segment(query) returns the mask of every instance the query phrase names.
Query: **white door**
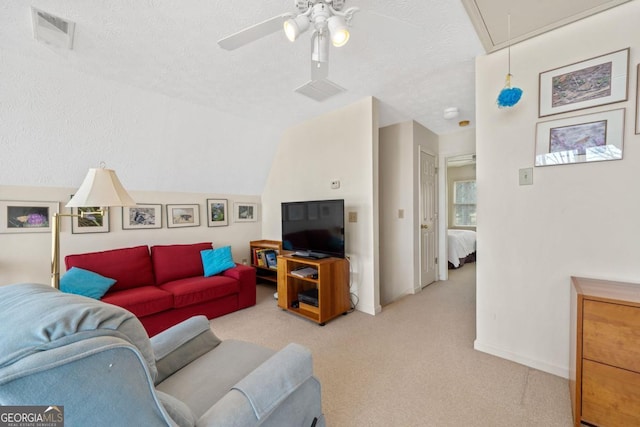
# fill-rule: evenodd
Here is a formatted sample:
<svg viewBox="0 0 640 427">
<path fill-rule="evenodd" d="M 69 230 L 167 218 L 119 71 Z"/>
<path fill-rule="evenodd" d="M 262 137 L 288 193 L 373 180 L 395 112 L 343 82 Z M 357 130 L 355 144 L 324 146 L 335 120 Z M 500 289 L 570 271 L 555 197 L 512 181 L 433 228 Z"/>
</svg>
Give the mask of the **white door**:
<svg viewBox="0 0 640 427">
<path fill-rule="evenodd" d="M 437 229 L 438 225 L 437 202 L 437 174 L 436 161 L 434 156 L 421 150 L 420 153 L 420 231 L 421 287 L 425 287 L 437 280 Z"/>
</svg>

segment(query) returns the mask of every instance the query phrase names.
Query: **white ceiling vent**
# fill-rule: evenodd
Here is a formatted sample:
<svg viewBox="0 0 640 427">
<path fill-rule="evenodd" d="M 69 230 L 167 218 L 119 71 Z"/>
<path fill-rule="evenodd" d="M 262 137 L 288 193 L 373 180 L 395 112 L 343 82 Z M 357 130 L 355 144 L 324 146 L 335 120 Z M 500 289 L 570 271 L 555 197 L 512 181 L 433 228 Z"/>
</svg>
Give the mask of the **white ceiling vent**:
<svg viewBox="0 0 640 427">
<path fill-rule="evenodd" d="M 312 80 L 294 90 L 295 91 L 319 102 L 320 102 L 347 90 L 327 79 L 323 79 L 321 80 Z"/>
<path fill-rule="evenodd" d="M 56 16 L 35 8 L 31 7 L 32 14 L 33 34 L 35 39 L 39 41 L 44 42 L 53 46 L 72 49 L 73 46 L 75 23 Z"/>
</svg>

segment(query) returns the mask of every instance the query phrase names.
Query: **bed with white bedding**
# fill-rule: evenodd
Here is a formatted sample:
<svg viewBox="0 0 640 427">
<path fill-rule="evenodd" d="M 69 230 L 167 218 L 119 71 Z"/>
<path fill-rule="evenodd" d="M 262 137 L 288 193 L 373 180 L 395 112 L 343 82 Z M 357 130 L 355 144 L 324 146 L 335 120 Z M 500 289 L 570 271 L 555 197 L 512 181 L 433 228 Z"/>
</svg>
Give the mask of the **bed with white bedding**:
<svg viewBox="0 0 640 427">
<path fill-rule="evenodd" d="M 476 231 L 453 229 L 448 229 L 448 260 L 450 268 L 457 268 L 461 266 L 466 262 L 474 262 L 476 254 Z"/>
</svg>

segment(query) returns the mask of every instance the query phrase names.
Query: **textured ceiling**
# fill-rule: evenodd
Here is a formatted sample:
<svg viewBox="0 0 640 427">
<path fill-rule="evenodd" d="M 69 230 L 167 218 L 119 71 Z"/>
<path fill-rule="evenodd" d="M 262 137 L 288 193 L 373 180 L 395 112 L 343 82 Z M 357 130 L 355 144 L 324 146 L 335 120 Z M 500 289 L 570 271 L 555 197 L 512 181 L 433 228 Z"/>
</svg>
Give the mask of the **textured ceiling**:
<svg viewBox="0 0 640 427">
<path fill-rule="evenodd" d="M 32 6 L 77 23 L 73 51 L 57 50 L 32 40 L 29 4 L 16 0 L 0 2 L 0 48 L 27 55 L 96 76 L 196 103 L 246 119 L 258 126 L 263 122 L 284 128 L 372 95 L 381 101 L 381 126 L 412 118 L 438 134 L 457 130 L 457 120 L 447 121 L 441 117 L 445 107 L 458 106 L 462 118 L 474 120 L 474 57 L 484 51 L 460 0 L 403 0 L 390 2 L 385 0 L 347 0 L 346 7 L 356 6 L 362 9 L 354 17 L 350 42 L 342 48 L 330 48 L 329 79 L 348 90 L 319 104 L 293 91 L 310 77 L 310 33 L 305 33 L 294 43 L 290 43 L 281 31 L 233 51 L 222 50 L 216 43 L 220 38 L 284 12 L 295 12 L 293 0 L 253 0 L 249 1 L 187 0 L 179 2 L 165 0 L 125 1 L 34 0 Z"/>
<path fill-rule="evenodd" d="M 342 48 L 330 48 L 329 79 L 348 90 L 321 103 L 295 93 L 294 89 L 308 81 L 310 73 L 310 52 L 309 31 L 291 44 L 280 31 L 233 51 L 222 50 L 215 41 L 239 30 L 285 12 L 295 12 L 294 0 L 248 0 L 244 1 L 188 0 L 178 2 L 171 0 L 108 0 L 34 0 L 32 6 L 77 23 L 73 51 L 55 50 L 33 40 L 28 3 L 17 0 L 0 1 L 0 48 L 15 53 L 103 78 L 199 104 L 245 119 L 258 128 L 262 124 L 284 128 L 372 95 L 381 101 L 380 126 L 411 119 L 440 134 L 458 130 L 457 120 L 468 119 L 474 127 L 474 57 L 485 52 L 461 0 L 346 0 L 346 7 L 357 6 L 362 10 L 354 16 L 350 42 Z M 487 21 L 497 22 L 503 0 L 483 0 L 477 3 L 488 10 Z M 445 107 L 458 106 L 461 115 L 455 120 L 445 120 L 442 116 Z M 513 11 L 527 5 L 539 4 L 525 0 L 509 0 Z M 564 3 L 582 4 L 582 0 L 572 0 Z"/>
</svg>

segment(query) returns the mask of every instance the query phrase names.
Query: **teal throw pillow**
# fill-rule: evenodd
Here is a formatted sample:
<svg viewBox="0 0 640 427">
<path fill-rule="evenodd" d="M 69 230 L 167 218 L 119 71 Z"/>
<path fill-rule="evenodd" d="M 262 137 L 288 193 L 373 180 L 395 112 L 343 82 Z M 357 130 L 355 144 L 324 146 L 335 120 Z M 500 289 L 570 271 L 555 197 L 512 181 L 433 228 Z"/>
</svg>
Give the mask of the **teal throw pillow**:
<svg viewBox="0 0 640 427">
<path fill-rule="evenodd" d="M 226 246 L 220 248 L 201 251 L 201 256 L 204 269 L 204 276 L 209 277 L 220 273 L 230 268 L 236 267 L 233 260 L 230 246 Z"/>
<path fill-rule="evenodd" d="M 60 280 L 60 289 L 62 292 L 80 295 L 96 299 L 100 299 L 112 285 L 116 283 L 115 279 L 108 278 L 94 272 L 76 267 L 73 267 L 65 273 Z"/>
</svg>

